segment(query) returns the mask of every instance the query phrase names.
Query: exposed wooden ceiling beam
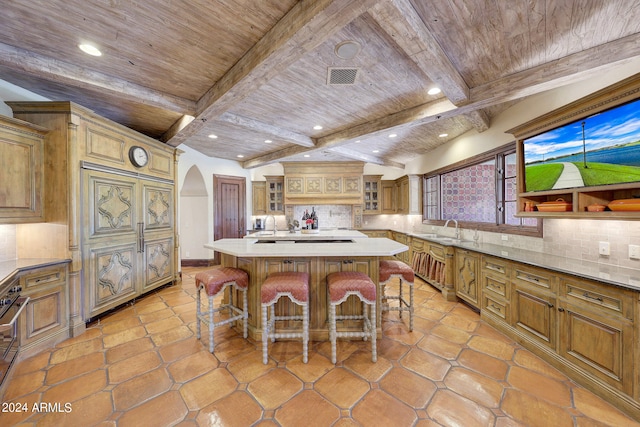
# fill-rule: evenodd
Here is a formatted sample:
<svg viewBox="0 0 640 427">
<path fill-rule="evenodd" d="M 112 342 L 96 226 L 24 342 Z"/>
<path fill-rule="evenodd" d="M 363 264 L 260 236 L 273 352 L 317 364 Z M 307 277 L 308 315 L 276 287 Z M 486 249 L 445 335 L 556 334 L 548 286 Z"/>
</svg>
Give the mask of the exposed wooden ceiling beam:
<svg viewBox="0 0 640 427">
<path fill-rule="evenodd" d="M 335 147 L 328 149 L 331 151 L 339 154 L 343 156 L 348 157 L 355 160 L 360 160 L 368 163 L 386 166 L 396 167 L 397 168 L 404 169 L 405 165 L 401 163 L 378 157 L 366 154 L 342 146 L 340 147 Z"/>
<path fill-rule="evenodd" d="M 390 0 L 380 3 L 371 9 L 369 13 L 399 46 L 418 66 L 428 77 L 436 83 L 446 97 L 455 105 L 463 104 L 469 101 L 469 88 L 465 81 L 440 46 L 409 0 Z"/>
<path fill-rule="evenodd" d="M 53 57 L 46 56 L 14 47 L 0 42 L 0 64 L 26 74 L 60 84 L 72 86 L 77 88 L 110 93 L 115 97 L 149 105 L 183 114 L 194 115 L 197 107 L 195 102 L 141 86 L 124 80 L 61 61 Z"/>
<path fill-rule="evenodd" d="M 307 153 L 313 151 L 308 148 L 299 146 L 292 146 L 281 150 L 273 152 L 245 161 L 241 163 L 244 169 L 249 169 L 266 165 L 279 162 L 283 159 L 300 154 Z"/>
<path fill-rule="evenodd" d="M 480 110 L 473 111 L 464 115 L 467 120 L 473 125 L 476 131 L 480 133 L 485 131 L 489 129 L 490 124 L 490 120 L 487 114 L 483 110 L 479 109 Z"/>
<path fill-rule="evenodd" d="M 347 0 L 300 1 L 279 21 L 214 85 L 198 101 L 196 119 L 176 134 L 165 134 L 162 139 L 172 146 L 178 146 L 197 133 L 204 127 L 207 120 L 215 118 L 228 110 L 273 77 L 282 72 L 306 53 L 321 44 L 324 40 L 375 5 L 380 0 L 363 0 L 355 2 Z"/>
<path fill-rule="evenodd" d="M 284 128 L 239 115 L 227 112 L 219 116 L 219 119 L 223 121 L 235 124 L 242 127 L 254 130 L 271 135 L 278 139 L 306 147 L 314 147 L 315 143 L 313 139 L 309 136 L 297 133 Z"/>
<path fill-rule="evenodd" d="M 472 99 L 470 103 L 457 107 L 447 100 L 440 100 L 410 108 L 318 139 L 316 145 L 316 149 L 327 149 L 339 146 L 350 140 L 372 136 L 379 133 L 407 128 L 461 115 L 472 115 L 480 109 L 560 87 L 570 82 L 576 82 L 593 76 L 614 64 L 640 55 L 640 34 L 621 39 L 562 58 L 554 62 L 552 67 L 546 64 L 500 79 L 489 84 L 472 89 Z M 289 150 L 282 150 L 244 163 L 250 167 L 260 166 L 263 161 L 268 159 L 268 163 L 278 162 L 278 154 Z M 282 158 L 304 152 L 305 148 L 300 147 L 294 152 L 288 152 Z"/>
</svg>

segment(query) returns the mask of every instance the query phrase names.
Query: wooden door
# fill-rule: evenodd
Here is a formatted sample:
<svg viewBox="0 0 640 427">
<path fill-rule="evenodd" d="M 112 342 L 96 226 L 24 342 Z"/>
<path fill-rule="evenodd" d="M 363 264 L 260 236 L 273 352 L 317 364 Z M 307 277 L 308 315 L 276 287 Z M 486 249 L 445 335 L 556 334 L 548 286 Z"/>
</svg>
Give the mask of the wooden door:
<svg viewBox="0 0 640 427">
<path fill-rule="evenodd" d="M 246 214 L 246 179 L 241 177 L 214 175 L 213 179 L 215 195 L 214 210 L 214 240 L 226 238 L 241 238 L 245 236 Z M 219 265 L 219 253 L 215 252 L 214 257 L 214 263 Z"/>
<path fill-rule="evenodd" d="M 83 188 L 82 195 L 83 217 L 82 242 L 85 308 L 84 316 L 85 320 L 125 302 L 136 296 L 138 291 L 139 254 L 142 250 L 139 229 L 143 226 L 140 222 L 140 206 L 138 202 L 139 180 L 135 178 L 85 169 L 82 173 Z"/>
<path fill-rule="evenodd" d="M 143 258 L 142 266 L 145 272 L 141 281 L 143 287 L 139 291 L 143 293 L 174 280 L 174 265 L 173 261 L 174 249 L 174 237 L 173 233 L 174 225 L 174 189 L 173 184 L 148 180 L 140 180 L 140 189 L 142 193 L 139 197 L 142 208 L 143 217 L 139 219 L 142 228 L 141 243 Z"/>
<path fill-rule="evenodd" d="M 143 293 L 172 281 L 174 277 L 174 206 L 173 185 L 163 180 L 149 180 L 107 172 L 83 169 L 82 174 L 83 187 L 82 194 L 83 217 L 82 244 L 85 292 L 85 320 L 117 306 Z"/>
</svg>

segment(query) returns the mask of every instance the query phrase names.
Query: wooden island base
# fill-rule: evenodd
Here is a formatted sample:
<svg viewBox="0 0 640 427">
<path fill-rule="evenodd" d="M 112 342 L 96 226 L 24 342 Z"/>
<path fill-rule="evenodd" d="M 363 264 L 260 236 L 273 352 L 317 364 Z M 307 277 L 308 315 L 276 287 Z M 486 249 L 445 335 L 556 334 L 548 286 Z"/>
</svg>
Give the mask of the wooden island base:
<svg viewBox="0 0 640 427">
<path fill-rule="evenodd" d="M 260 296 L 260 287 L 270 273 L 291 271 L 306 272 L 310 273 L 309 294 L 309 332 L 311 341 L 329 341 L 328 316 L 329 302 L 326 279 L 327 275 L 334 272 L 347 271 L 357 271 L 365 273 L 377 284 L 379 271 L 379 261 L 381 257 L 376 256 L 354 257 L 276 257 L 252 258 L 221 254 L 221 264 L 224 266 L 240 268 L 249 274 L 250 281 L 248 293 L 248 328 L 249 336 L 256 341 L 260 341 L 262 332 Z M 276 314 L 282 316 L 300 314 L 301 308 L 286 298 L 281 298 L 275 306 Z M 362 314 L 362 303 L 355 297 L 351 296 L 345 303 L 338 307 L 337 314 Z M 361 322 L 345 322 L 338 323 L 338 331 L 361 330 Z M 376 311 L 377 315 L 376 324 L 377 334 L 381 337 L 380 306 L 380 295 L 377 295 Z M 277 326 L 283 330 L 301 328 L 300 322 L 282 322 Z M 239 294 L 233 298 L 242 298 Z"/>
</svg>

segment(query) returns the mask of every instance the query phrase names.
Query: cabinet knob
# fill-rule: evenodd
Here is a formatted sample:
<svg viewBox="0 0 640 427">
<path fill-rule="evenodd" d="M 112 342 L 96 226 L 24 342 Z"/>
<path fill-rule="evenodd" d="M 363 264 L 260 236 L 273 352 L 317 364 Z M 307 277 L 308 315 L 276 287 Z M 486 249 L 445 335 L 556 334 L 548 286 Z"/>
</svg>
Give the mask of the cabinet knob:
<svg viewBox="0 0 640 427">
<path fill-rule="evenodd" d="M 564 308 L 560 307 L 561 308 L 558 308 L 559 313 L 560 312 L 564 312 L 565 311 Z"/>
</svg>

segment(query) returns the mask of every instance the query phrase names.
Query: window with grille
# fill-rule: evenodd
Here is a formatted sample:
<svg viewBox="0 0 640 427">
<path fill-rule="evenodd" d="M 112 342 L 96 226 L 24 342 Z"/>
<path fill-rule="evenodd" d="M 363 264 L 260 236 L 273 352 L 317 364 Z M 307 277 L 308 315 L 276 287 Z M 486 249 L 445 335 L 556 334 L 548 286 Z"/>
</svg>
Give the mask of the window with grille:
<svg viewBox="0 0 640 427">
<path fill-rule="evenodd" d="M 498 149 L 433 172 L 424 176 L 423 195 L 423 222 L 436 224 L 449 219 L 456 219 L 462 227 L 507 233 L 542 236 L 541 219 L 516 217 L 517 205 L 516 161 L 515 144 L 513 143 Z"/>
</svg>

